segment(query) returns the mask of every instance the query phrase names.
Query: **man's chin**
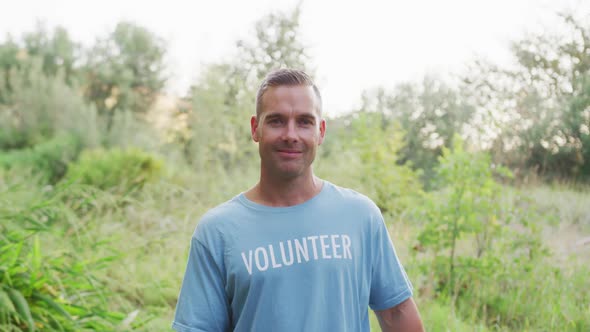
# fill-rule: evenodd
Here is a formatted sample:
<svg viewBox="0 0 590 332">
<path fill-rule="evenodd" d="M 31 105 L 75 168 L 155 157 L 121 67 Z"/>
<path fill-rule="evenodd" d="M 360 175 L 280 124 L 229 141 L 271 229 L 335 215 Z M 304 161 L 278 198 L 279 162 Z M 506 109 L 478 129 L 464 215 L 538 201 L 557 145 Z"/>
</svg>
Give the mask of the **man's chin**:
<svg viewBox="0 0 590 332">
<path fill-rule="evenodd" d="M 290 161 L 282 161 L 266 164 L 269 166 L 264 168 L 269 172 L 264 172 L 278 179 L 286 180 L 290 180 L 301 176 L 306 173 L 306 168 L 304 164 L 299 161 L 292 160 Z"/>
<path fill-rule="evenodd" d="M 299 171 L 283 171 L 279 173 L 279 176 L 283 179 L 287 180 L 291 180 L 299 177 L 303 175 L 303 172 Z"/>
<path fill-rule="evenodd" d="M 305 173 L 303 168 L 287 168 L 277 169 L 275 174 L 280 178 L 284 180 L 291 180 L 297 178 L 301 176 Z"/>
</svg>

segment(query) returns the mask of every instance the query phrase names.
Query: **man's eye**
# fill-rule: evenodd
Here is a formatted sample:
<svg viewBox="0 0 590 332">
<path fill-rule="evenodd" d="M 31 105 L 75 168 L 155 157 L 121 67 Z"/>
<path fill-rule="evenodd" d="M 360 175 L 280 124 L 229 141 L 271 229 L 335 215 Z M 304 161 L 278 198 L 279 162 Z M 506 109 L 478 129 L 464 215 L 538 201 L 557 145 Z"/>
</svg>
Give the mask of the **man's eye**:
<svg viewBox="0 0 590 332">
<path fill-rule="evenodd" d="M 281 124 L 282 122 L 282 120 L 278 118 L 271 118 L 273 119 L 269 119 L 268 122 L 270 124 Z"/>
<path fill-rule="evenodd" d="M 305 125 L 313 125 L 314 122 L 310 119 L 301 119 L 299 122 L 300 124 Z"/>
</svg>

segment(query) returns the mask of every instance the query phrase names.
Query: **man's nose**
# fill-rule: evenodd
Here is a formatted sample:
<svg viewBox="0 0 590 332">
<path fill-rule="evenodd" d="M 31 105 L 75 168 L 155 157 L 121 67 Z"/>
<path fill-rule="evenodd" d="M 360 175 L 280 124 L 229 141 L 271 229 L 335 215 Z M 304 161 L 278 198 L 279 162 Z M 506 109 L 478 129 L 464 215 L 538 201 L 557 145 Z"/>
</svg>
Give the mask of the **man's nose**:
<svg viewBox="0 0 590 332">
<path fill-rule="evenodd" d="M 297 141 L 298 139 L 297 127 L 296 126 L 295 121 L 289 121 L 283 132 L 283 140 L 290 141 Z"/>
</svg>

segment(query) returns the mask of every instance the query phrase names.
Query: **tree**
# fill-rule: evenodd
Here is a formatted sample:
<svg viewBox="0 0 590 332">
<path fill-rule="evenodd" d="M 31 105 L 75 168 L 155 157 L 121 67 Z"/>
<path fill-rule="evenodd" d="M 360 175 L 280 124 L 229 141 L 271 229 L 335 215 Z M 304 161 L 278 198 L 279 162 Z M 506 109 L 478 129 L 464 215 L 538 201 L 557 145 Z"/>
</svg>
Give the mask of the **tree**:
<svg viewBox="0 0 590 332">
<path fill-rule="evenodd" d="M 561 14 L 562 26 L 567 32 L 563 34 L 541 35 L 534 35 L 513 43 L 512 50 L 517 63 L 516 68 L 502 69 L 483 62 L 476 63 L 471 74 L 465 78 L 464 90 L 469 91 L 475 107 L 482 111 L 486 120 L 481 122 L 494 123 L 496 133 L 493 150 L 496 157 L 504 155 L 503 160 L 514 167 L 536 170 L 539 174 L 572 177 L 588 176 L 590 172 L 586 164 L 590 157 L 589 135 L 590 131 L 590 112 L 588 101 L 588 83 L 590 72 L 590 26 L 583 24 L 584 20 L 578 19 L 572 15 Z"/>
<path fill-rule="evenodd" d="M 152 104 L 165 85 L 164 66 L 165 45 L 161 39 L 143 27 L 127 22 L 121 22 L 116 27 L 113 32 L 106 37 L 98 40 L 94 46 L 89 52 L 85 68 L 86 79 L 84 91 L 87 98 L 95 104 L 99 113 L 107 118 L 107 128 L 112 127 L 115 111 L 128 110 L 138 113 L 145 113 Z"/>
<path fill-rule="evenodd" d="M 6 41 L 0 45 L 0 104 L 7 104 L 14 89 L 14 85 L 13 78 L 14 72 L 20 68 L 22 64 L 21 57 L 22 59 L 20 47 L 10 36 L 8 36 Z"/>
<path fill-rule="evenodd" d="M 185 156 L 190 162 L 203 166 L 219 166 L 225 170 L 230 170 L 242 165 L 252 165 L 255 156 L 248 125 L 250 116 L 255 113 L 255 99 L 259 82 L 272 68 L 291 67 L 306 69 L 307 55 L 300 40 L 299 25 L 299 6 L 290 13 L 271 13 L 261 18 L 255 25 L 255 39 L 250 42 L 240 39 L 237 43 L 238 58 L 233 62 L 211 64 L 205 69 L 200 78 L 191 88 L 187 98 L 193 106 L 188 115 L 189 135 L 184 138 Z"/>
<path fill-rule="evenodd" d="M 55 28 L 50 34 L 42 23 L 38 23 L 36 30 L 25 34 L 23 38 L 24 44 L 24 48 L 29 56 L 41 58 L 43 71 L 47 76 L 54 76 L 61 74 L 66 82 L 71 85 L 76 78 L 79 65 L 81 46 L 70 38 L 69 33 L 64 28 L 59 26 Z"/>
<path fill-rule="evenodd" d="M 249 115 L 253 114 L 255 109 L 253 91 L 246 88 L 240 89 L 243 93 L 229 96 L 232 86 L 225 83 L 231 80 L 235 72 L 233 66 L 226 64 L 210 65 L 202 75 L 201 79 L 192 87 L 190 100 L 192 108 L 188 118 L 190 133 L 185 145 L 185 156 L 189 162 L 203 168 L 220 167 L 226 170 L 230 170 L 241 164 L 242 166 L 251 164 L 245 160 L 252 160 L 253 152 L 248 123 Z"/>
<path fill-rule="evenodd" d="M 42 72 L 49 77 L 59 77 L 72 87 L 78 75 L 80 46 L 72 40 L 66 30 L 62 27 L 57 27 L 50 33 L 42 23 L 38 23 L 34 31 L 23 34 L 21 40 L 15 41 L 11 36 L 7 36 L 5 42 L 0 45 L 0 104 L 10 104 L 10 97 L 14 89 L 15 79 L 15 74 L 24 74 L 37 69 L 31 68 L 37 66 L 37 62 L 41 63 Z"/>
<path fill-rule="evenodd" d="M 420 173 L 413 171 L 410 164 L 401 164 L 400 159 L 400 151 L 405 148 L 404 139 L 405 135 L 399 123 L 385 118 L 382 113 L 370 112 L 359 112 L 357 117 L 350 123 L 352 147 L 359 156 L 359 178 L 366 188 L 362 191 L 370 195 L 384 214 L 399 217 L 413 204 L 422 191 L 422 186 L 419 180 Z"/>
<path fill-rule="evenodd" d="M 464 127 L 470 120 L 474 109 L 464 102 L 460 94 L 441 81 L 431 77 L 426 77 L 420 84 L 406 83 L 398 85 L 393 91 L 387 93 L 383 87 L 363 94 L 363 103 L 361 109 L 381 113 L 383 117 L 399 123 L 404 130 L 404 146 L 400 149 L 398 164 L 404 164 L 409 162 L 412 166 L 424 170 L 423 179 L 427 186 L 433 175 L 433 170 L 437 163 L 437 159 L 441 154 L 443 147 L 450 147 L 454 134 L 463 134 Z"/>
<path fill-rule="evenodd" d="M 291 12 L 283 12 L 271 13 L 265 16 L 255 23 L 255 39 L 253 44 L 241 39 L 237 43 L 237 47 L 240 54 L 240 62 L 248 76 L 259 82 L 270 70 L 286 67 L 301 69 L 312 75 L 312 71 L 309 67 L 309 57 L 306 52 L 299 30 L 300 7 L 299 5 Z"/>
<path fill-rule="evenodd" d="M 41 59 L 37 58 L 32 64 L 12 72 L 10 99 L 9 103 L 0 108 L 0 149 L 19 149 L 42 143 L 60 134 L 73 135 L 83 147 L 92 147 L 98 144 L 101 129 L 94 108 L 85 101 L 76 87 L 68 86 L 61 77 L 54 77 L 46 75 L 43 71 L 43 65 Z"/>
</svg>

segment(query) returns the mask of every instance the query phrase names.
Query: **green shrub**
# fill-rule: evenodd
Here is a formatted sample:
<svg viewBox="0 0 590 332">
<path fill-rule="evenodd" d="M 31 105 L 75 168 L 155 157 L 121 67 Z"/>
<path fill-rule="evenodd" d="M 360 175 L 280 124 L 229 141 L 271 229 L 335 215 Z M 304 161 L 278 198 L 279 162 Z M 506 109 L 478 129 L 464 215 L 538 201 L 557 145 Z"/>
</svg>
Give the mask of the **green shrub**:
<svg viewBox="0 0 590 332">
<path fill-rule="evenodd" d="M 11 118 L 11 110 L 3 107 L 0 104 L 0 149 L 15 149 L 24 147 L 28 146 L 28 142 L 27 137 L 25 137 L 15 125 L 12 125 L 9 123 L 15 120 Z"/>
<path fill-rule="evenodd" d="M 498 262 L 493 269 L 472 268 L 470 272 L 462 269 L 457 272 L 465 286 L 457 300 L 457 307 L 462 316 L 480 320 L 490 326 L 503 326 L 515 331 L 533 330 L 560 331 L 588 331 L 590 323 L 587 319 L 589 307 L 590 291 L 587 286 L 588 268 L 578 266 L 565 268 L 556 266 L 548 256 L 530 257 L 527 252 L 520 255 L 506 254 L 516 241 L 506 239 L 507 246 L 499 249 L 495 254 Z"/>
<path fill-rule="evenodd" d="M 83 260 L 73 251 L 62 244 L 57 249 L 49 250 L 42 245 L 49 242 L 60 243 L 64 235 L 59 227 L 55 227 L 57 221 L 67 215 L 67 208 L 56 199 L 46 197 L 51 195 L 31 187 L 30 183 L 10 181 L 0 184 L 0 251 L 0 331 L 113 331 L 122 327 L 125 314 L 108 310 L 109 304 L 106 300 L 107 293 L 96 276 L 96 272 L 112 263 L 116 255 L 101 256 L 90 260 Z M 124 327 L 128 330 L 132 329 L 129 323 Z"/>
<path fill-rule="evenodd" d="M 41 178 L 45 182 L 55 183 L 65 175 L 68 163 L 77 157 L 81 148 L 79 140 L 73 136 L 63 134 L 54 137 L 48 141 L 38 144 L 30 148 L 8 151 L 0 153 L 0 167 L 8 169 L 14 168 L 29 169 Z"/>
<path fill-rule="evenodd" d="M 494 173 L 501 169 L 492 165 L 487 155 L 469 153 L 463 150 L 461 140 L 456 140 L 453 151 L 444 149 L 438 170 L 438 179 L 442 190 L 424 195 L 427 199 L 422 209 L 427 222 L 419 235 L 417 249 L 426 253 L 420 267 L 427 280 L 421 287 L 429 290 L 437 302 L 447 305 L 464 319 L 504 329 L 515 330 L 582 331 L 588 326 L 583 317 L 587 317 L 587 305 L 590 294 L 583 282 L 582 272 L 575 271 L 569 279 L 563 275 L 569 272 L 569 267 L 557 266 L 541 237 L 543 227 L 549 225 L 554 218 L 549 211 L 541 210 L 527 198 L 519 195 L 506 206 L 502 200 L 507 191 L 494 180 Z"/>
<path fill-rule="evenodd" d="M 112 312 L 105 309 L 107 305 L 101 291 L 98 289 L 87 262 L 77 262 L 67 255 L 50 256 L 41 254 L 42 251 L 37 231 L 32 232 L 22 231 L 13 231 L 0 237 L 0 299 L 2 303 L 0 310 L 0 327 L 12 326 L 24 331 L 52 331 L 113 330 L 118 323 L 125 318 L 125 314 Z M 101 263 L 108 262 L 112 258 L 103 258 Z"/>
<path fill-rule="evenodd" d="M 502 187 L 494 181 L 494 173 L 499 171 L 505 174 L 509 172 L 501 168 L 493 168 L 489 155 L 470 153 L 464 150 L 462 140 L 456 136 L 453 151 L 443 147 L 443 156 L 439 159 L 438 174 L 437 179 L 441 187 L 440 191 L 431 193 L 425 196 L 424 212 L 427 223 L 418 236 L 419 246 L 431 252 L 433 257 L 433 262 L 439 262 L 441 258 L 446 261 L 446 272 L 442 272 L 445 280 L 445 289 L 447 297 L 454 301 L 461 287 L 455 284 L 457 276 L 457 269 L 463 264 L 483 266 L 481 258 L 493 247 L 495 240 L 499 237 L 503 230 L 502 224 L 497 221 L 505 219 L 505 212 L 498 200 L 502 191 Z M 463 239 L 474 242 L 475 248 L 466 254 L 476 259 L 461 262 L 459 247 Z"/>
<path fill-rule="evenodd" d="M 41 144 L 61 134 L 75 135 L 84 147 L 97 147 L 101 127 L 95 109 L 87 104 L 75 87 L 68 86 L 61 77 L 47 77 L 42 70 L 41 63 L 33 61 L 34 65 L 12 72 L 13 89 L 4 106 L 0 110 L 0 149 L 20 149 Z"/>
<path fill-rule="evenodd" d="M 121 149 L 115 148 L 110 150 L 98 149 L 83 152 L 77 162 L 72 164 L 69 169 L 66 177 L 68 181 L 73 181 L 83 184 L 93 186 L 100 189 L 125 194 L 140 188 L 147 182 L 154 180 L 160 176 L 162 169 L 163 162 L 159 159 L 152 155 L 135 148 Z"/>
<path fill-rule="evenodd" d="M 429 331 L 476 332 L 484 332 L 490 330 L 484 325 L 475 323 L 470 321 L 466 321 L 455 312 L 449 306 L 443 305 L 436 301 L 431 301 L 429 302 L 419 303 L 420 312 L 424 325 L 427 329 Z"/>
<path fill-rule="evenodd" d="M 327 143 L 322 147 L 316 169 L 319 176 L 339 184 L 359 191 L 372 198 L 387 219 L 396 219 L 404 216 L 411 207 L 415 205 L 417 199 L 422 193 L 422 185 L 419 179 L 420 173 L 415 171 L 407 164 L 401 164 L 399 157 L 399 151 L 404 145 L 403 131 L 397 123 L 384 121 L 379 113 L 359 112 L 353 122 L 348 125 L 342 124 L 340 128 L 331 129 L 332 141 Z"/>
</svg>

